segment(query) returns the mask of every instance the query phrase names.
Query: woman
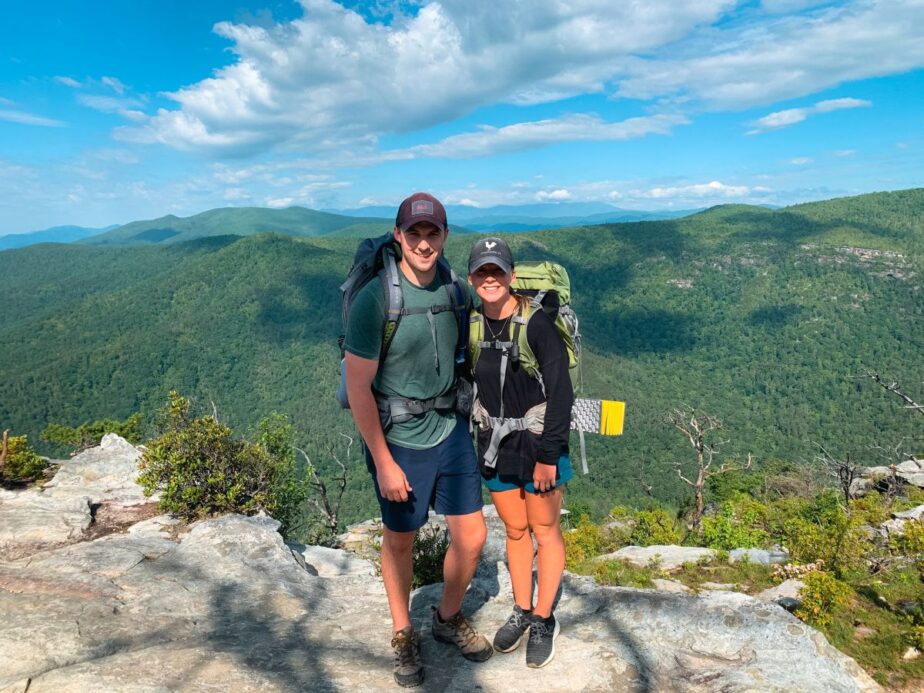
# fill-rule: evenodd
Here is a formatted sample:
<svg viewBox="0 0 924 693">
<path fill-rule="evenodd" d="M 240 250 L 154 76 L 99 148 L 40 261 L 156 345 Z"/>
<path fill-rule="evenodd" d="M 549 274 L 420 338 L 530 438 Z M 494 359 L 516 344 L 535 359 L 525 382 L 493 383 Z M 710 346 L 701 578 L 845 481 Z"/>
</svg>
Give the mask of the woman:
<svg viewBox="0 0 924 693">
<path fill-rule="evenodd" d="M 552 319 L 540 308 L 532 308 L 528 299 L 512 294 L 510 287 L 515 278 L 513 258 L 508 246 L 500 237 L 477 241 L 470 254 L 468 279 L 482 303 L 480 310 L 472 313 L 469 358 L 477 392 L 473 418 L 478 427 L 478 449 L 482 475 L 507 534 L 507 555 L 515 602 L 511 616 L 495 635 L 494 648 L 501 653 L 515 651 L 528 631 L 527 665 L 538 669 L 554 658 L 554 641 L 560 629 L 551 609 L 561 581 L 565 559 L 560 523 L 563 486 L 573 475 L 568 453 L 568 437 L 574 396 L 568 369 L 568 354 Z M 525 345 L 534 355 L 539 371 L 531 374 L 518 358 Z M 533 603 L 533 535 L 538 545 L 538 591 Z"/>
</svg>

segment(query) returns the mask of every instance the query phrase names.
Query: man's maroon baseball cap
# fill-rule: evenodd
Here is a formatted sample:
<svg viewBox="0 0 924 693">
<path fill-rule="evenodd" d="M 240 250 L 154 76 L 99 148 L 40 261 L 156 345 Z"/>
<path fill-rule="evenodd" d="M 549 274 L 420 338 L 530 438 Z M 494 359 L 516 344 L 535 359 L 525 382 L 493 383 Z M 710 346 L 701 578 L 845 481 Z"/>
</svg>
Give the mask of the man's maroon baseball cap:
<svg viewBox="0 0 924 693">
<path fill-rule="evenodd" d="M 418 223 L 424 222 L 432 224 L 445 232 L 448 226 L 445 208 L 435 197 L 426 193 L 418 192 L 405 199 L 400 205 L 396 216 L 395 225 L 402 232 Z"/>
</svg>

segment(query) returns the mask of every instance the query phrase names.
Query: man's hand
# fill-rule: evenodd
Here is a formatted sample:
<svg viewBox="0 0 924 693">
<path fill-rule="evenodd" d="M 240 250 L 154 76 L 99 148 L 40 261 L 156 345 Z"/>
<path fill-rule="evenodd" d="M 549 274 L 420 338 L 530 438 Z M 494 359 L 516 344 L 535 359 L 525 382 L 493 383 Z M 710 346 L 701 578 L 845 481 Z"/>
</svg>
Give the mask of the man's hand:
<svg viewBox="0 0 924 693">
<path fill-rule="evenodd" d="M 554 489 L 557 471 L 557 465 L 546 464 L 537 461 L 534 467 L 533 480 L 533 484 L 536 491 L 540 493 L 546 492 Z"/>
<path fill-rule="evenodd" d="M 408 499 L 408 495 L 412 490 L 405 474 L 398 464 L 393 461 L 376 465 L 377 473 L 377 481 L 381 495 L 387 500 L 397 502 L 406 502 Z"/>
</svg>

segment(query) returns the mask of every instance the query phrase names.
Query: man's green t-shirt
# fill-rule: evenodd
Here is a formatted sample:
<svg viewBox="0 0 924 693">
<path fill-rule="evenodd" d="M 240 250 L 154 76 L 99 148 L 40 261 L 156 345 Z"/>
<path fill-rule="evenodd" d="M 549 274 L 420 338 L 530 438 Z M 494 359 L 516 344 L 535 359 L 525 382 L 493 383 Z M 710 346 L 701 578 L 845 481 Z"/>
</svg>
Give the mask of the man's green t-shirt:
<svg viewBox="0 0 924 693">
<path fill-rule="evenodd" d="M 447 393 L 454 383 L 455 371 L 454 357 L 458 338 L 458 325 L 454 311 L 447 310 L 432 314 L 433 328 L 425 311 L 402 316 L 383 364 L 381 364 L 373 384 L 374 391 L 383 395 L 415 399 L 430 399 Z M 344 345 L 345 350 L 361 358 L 379 359 L 386 316 L 386 304 L 381 280 L 375 279 L 367 284 L 357 295 L 350 310 Z M 414 449 L 430 449 L 447 438 L 456 424 L 455 412 L 438 412 L 434 410 L 400 424 L 393 424 L 385 433 L 386 441 Z M 405 309 L 451 304 L 448 288 L 438 273 L 429 286 L 418 287 L 411 283 L 399 269 Z"/>
</svg>

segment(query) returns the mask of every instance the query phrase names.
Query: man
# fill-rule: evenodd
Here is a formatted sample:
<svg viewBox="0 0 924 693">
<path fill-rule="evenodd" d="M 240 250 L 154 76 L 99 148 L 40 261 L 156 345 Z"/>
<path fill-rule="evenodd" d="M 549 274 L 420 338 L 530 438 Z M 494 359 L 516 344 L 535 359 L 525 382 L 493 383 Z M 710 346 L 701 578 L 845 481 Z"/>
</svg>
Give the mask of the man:
<svg viewBox="0 0 924 693">
<path fill-rule="evenodd" d="M 354 419 L 366 445 L 366 458 L 382 513 L 384 527 L 381 551 L 381 568 L 393 624 L 392 646 L 395 652 L 395 681 L 402 686 L 417 686 L 424 680 L 417 636 L 409 619 L 409 596 L 412 580 L 412 547 L 417 530 L 427 522 L 429 505 L 446 517 L 451 539 L 444 563 L 444 589 L 439 607 L 433 610 L 432 634 L 438 641 L 456 644 L 466 659 L 485 662 L 494 653 L 490 643 L 475 631 L 461 612 L 462 598 L 473 576 L 486 536 L 478 465 L 467 427 L 452 409 L 433 408 L 435 400 L 453 391 L 455 384 L 455 359 L 459 326 L 455 311 L 446 308 L 452 288 L 436 267 L 449 232 L 444 207 L 435 197 L 418 192 L 401 202 L 392 234 L 400 250 L 399 272 L 405 310 L 383 361 L 379 360 L 386 317 L 386 300 L 381 282 L 371 281 L 358 293 L 350 311 L 344 346 L 347 396 Z M 395 412 L 392 403 L 430 403 L 423 412 L 382 424 L 379 409 Z"/>
</svg>

